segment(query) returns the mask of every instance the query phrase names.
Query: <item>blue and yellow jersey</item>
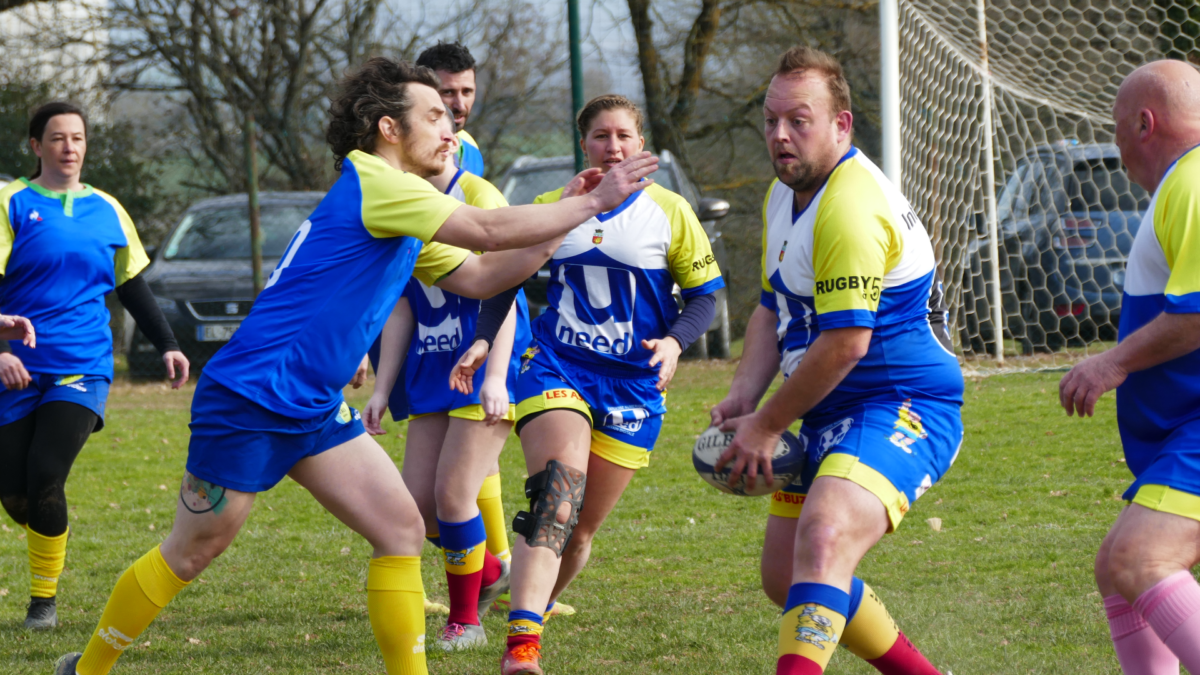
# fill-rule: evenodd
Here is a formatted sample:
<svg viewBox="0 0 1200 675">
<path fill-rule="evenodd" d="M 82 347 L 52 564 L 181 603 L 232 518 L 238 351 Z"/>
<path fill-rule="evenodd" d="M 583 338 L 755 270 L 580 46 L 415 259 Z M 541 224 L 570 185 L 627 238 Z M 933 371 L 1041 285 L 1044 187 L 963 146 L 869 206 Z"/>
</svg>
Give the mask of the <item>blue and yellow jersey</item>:
<svg viewBox="0 0 1200 675">
<path fill-rule="evenodd" d="M 481 301 L 444 291 L 415 277 L 407 283 L 404 293 L 410 304 L 416 324 L 405 363 L 405 385 L 411 414 L 442 412 L 479 403 L 479 391 L 486 374 L 486 367 L 475 372 L 474 394 L 462 394 L 449 388 L 448 379 L 452 368 L 473 342 Z M 502 208 L 508 205 L 501 193 L 489 182 L 460 168 L 445 193 L 468 205 L 486 209 Z M 514 387 L 520 360 L 531 340 L 528 307 L 523 290 L 516 297 L 517 325 L 510 361 L 508 383 L 510 400 L 514 400 Z"/>
<path fill-rule="evenodd" d="M 1191 149 L 1170 167 L 1159 184 L 1136 233 L 1128 261 L 1120 318 L 1118 339 L 1123 340 L 1162 313 L 1183 314 L 1200 312 L 1200 149 Z M 1200 418 L 1200 350 L 1131 375 L 1117 388 L 1117 409 L 1119 426 L 1133 473 L 1138 476 L 1144 467 L 1135 465 L 1134 457 L 1153 458 L 1142 453 L 1131 452 L 1140 445 L 1155 446 L 1184 424 Z"/>
<path fill-rule="evenodd" d="M 438 191 L 427 180 L 394 168 L 380 158 L 355 150 L 344 159 L 341 175 L 309 218 L 300 226 L 238 331 L 207 365 L 205 374 L 237 393 L 283 416 L 301 420 L 320 418 L 342 403 L 342 391 L 393 308 L 410 277 L 414 274 L 430 284 L 458 268 L 470 253 L 464 250 L 430 241 L 444 222 L 463 203 Z"/>
<path fill-rule="evenodd" d="M 484 160 L 477 143 L 465 129 L 456 133 L 459 140 L 459 149 L 456 155 L 456 165 L 467 172 L 480 177 L 484 176 L 485 168 Z"/>
<path fill-rule="evenodd" d="M 903 400 L 915 395 L 962 403 L 963 378 L 951 349 L 942 289 L 929 235 L 905 198 L 864 154 L 852 147 L 803 211 L 796 213 L 793 190 L 776 180 L 769 189 L 763 207 L 762 305 L 778 315 L 778 336 L 784 375 L 791 374 L 822 330 L 859 326 L 874 329 L 869 351 L 843 381 L 810 414 L 817 418 L 827 412 L 874 400 Z"/>
<path fill-rule="evenodd" d="M 637 376 L 656 373 L 648 364 L 653 353 L 640 345 L 643 339 L 663 339 L 680 312 L 671 291 L 677 283 L 685 300 L 710 293 L 725 287 L 706 233 L 684 198 L 655 184 L 635 193 L 614 210 L 593 217 L 570 232 L 550 261 L 549 308 L 534 321 L 533 331 L 539 345 L 580 366 L 610 368 Z M 553 203 L 561 197 L 562 189 L 539 196 L 534 203 Z"/>
<path fill-rule="evenodd" d="M 0 312 L 29 317 L 38 333 L 37 349 L 30 349 L 18 341 L 10 343 L 13 352 L 32 373 L 102 376 L 111 380 L 113 372 L 112 339 L 104 296 L 143 270 L 149 263 L 131 218 L 114 198 L 89 186 L 78 192 L 56 193 L 21 178 L 0 191 Z"/>
</svg>

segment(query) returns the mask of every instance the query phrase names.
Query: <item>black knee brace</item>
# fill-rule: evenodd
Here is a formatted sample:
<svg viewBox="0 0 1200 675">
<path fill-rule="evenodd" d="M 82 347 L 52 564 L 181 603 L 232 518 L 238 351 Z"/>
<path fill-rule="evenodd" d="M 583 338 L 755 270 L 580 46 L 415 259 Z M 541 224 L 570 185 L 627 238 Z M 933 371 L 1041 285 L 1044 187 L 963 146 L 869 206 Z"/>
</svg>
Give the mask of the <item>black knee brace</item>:
<svg viewBox="0 0 1200 675">
<path fill-rule="evenodd" d="M 545 470 L 528 478 L 525 485 L 525 496 L 530 499 L 530 512 L 519 511 L 513 521 L 513 531 L 524 536 L 529 547 L 540 546 L 551 548 L 559 559 L 568 545 L 582 509 L 587 476 L 581 471 L 567 466 L 556 460 L 550 460 Z M 569 504 L 572 509 L 567 523 L 559 523 L 557 519 L 558 509 L 564 504 Z"/>
</svg>

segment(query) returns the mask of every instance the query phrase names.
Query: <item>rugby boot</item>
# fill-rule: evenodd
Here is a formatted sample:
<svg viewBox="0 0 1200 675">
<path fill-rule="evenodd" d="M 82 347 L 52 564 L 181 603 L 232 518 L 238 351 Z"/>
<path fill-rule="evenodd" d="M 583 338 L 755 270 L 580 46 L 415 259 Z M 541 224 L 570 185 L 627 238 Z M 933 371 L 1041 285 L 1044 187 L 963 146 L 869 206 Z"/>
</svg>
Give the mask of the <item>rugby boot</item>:
<svg viewBox="0 0 1200 675">
<path fill-rule="evenodd" d="M 82 657 L 82 653 L 75 652 L 66 654 L 58 658 L 54 664 L 54 668 L 53 675 L 76 675 L 76 667 Z"/>
<path fill-rule="evenodd" d="M 511 566 L 509 562 L 504 560 L 500 560 L 501 568 L 501 573 L 498 579 L 491 585 L 481 588 L 479 597 L 478 608 L 478 617 L 481 623 L 484 616 L 498 598 L 509 591 L 510 587 L 510 576 Z"/>
<path fill-rule="evenodd" d="M 501 670 L 502 675 L 545 675 L 539 665 L 540 651 L 540 645 L 536 643 L 523 643 L 507 649 L 502 657 Z"/>
<path fill-rule="evenodd" d="M 487 646 L 487 637 L 482 627 L 478 625 L 450 623 L 444 629 L 438 641 L 439 647 L 444 651 L 450 652 L 467 650 Z"/>
<path fill-rule="evenodd" d="M 573 606 L 560 602 L 556 602 L 549 612 L 546 613 L 544 618 L 547 619 L 554 616 L 570 616 L 575 614 L 576 610 Z"/>
<path fill-rule="evenodd" d="M 424 613 L 427 615 L 449 615 L 449 607 L 443 604 L 430 601 L 427 597 L 424 600 Z"/>
<path fill-rule="evenodd" d="M 24 622 L 24 629 L 37 631 L 53 629 L 58 625 L 56 607 L 56 599 L 52 598 L 32 598 L 27 609 L 27 615 Z"/>
</svg>

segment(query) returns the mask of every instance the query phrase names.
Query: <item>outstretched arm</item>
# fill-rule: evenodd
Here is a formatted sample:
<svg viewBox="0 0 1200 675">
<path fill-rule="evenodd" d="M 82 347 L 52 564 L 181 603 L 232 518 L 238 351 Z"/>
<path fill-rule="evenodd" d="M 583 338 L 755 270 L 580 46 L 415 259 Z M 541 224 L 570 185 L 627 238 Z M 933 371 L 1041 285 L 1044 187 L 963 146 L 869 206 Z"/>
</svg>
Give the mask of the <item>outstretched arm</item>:
<svg viewBox="0 0 1200 675">
<path fill-rule="evenodd" d="M 466 249 L 492 252 L 532 246 L 563 235 L 595 215 L 615 208 L 632 194 L 650 185 L 652 180 L 642 180 L 656 170 L 658 159 L 643 151 L 616 165 L 601 177 L 599 169 L 588 169 L 571 182 L 582 181 L 584 189 L 575 193 L 579 196 L 562 199 L 552 204 L 515 206 L 487 210 L 464 205 L 454 211 L 433 236 L 433 240 Z"/>
</svg>

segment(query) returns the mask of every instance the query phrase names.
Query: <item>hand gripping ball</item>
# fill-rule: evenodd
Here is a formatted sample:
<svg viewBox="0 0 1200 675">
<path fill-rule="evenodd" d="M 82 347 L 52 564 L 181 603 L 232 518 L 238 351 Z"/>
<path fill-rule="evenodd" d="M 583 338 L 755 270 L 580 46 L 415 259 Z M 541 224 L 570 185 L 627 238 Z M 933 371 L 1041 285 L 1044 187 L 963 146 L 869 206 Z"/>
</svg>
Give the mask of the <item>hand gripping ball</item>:
<svg viewBox="0 0 1200 675">
<path fill-rule="evenodd" d="M 729 463 L 718 472 L 713 468 L 722 454 L 734 439 L 734 432 L 725 432 L 716 427 L 709 427 L 696 441 L 693 451 L 693 463 L 696 470 L 705 481 L 722 492 L 743 496 L 766 496 L 784 488 L 800 476 L 805 464 L 805 450 L 798 438 L 789 431 L 785 431 L 779 440 L 772 458 L 773 481 L 769 482 L 760 474 L 756 479 L 755 488 L 746 489 L 746 478 L 744 473 L 735 485 L 729 485 L 729 478 L 733 463 Z"/>
</svg>

